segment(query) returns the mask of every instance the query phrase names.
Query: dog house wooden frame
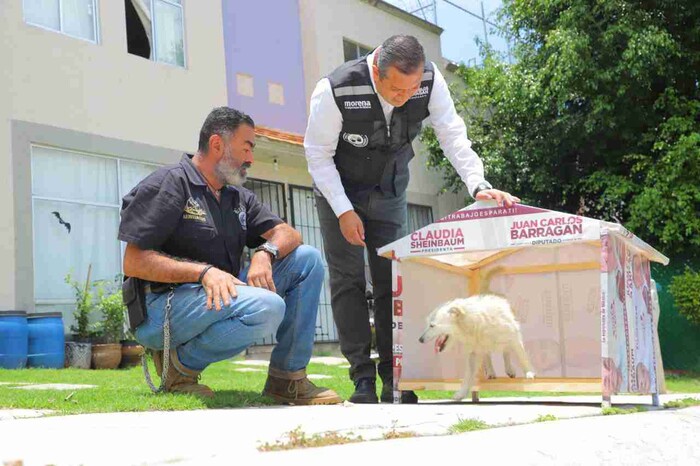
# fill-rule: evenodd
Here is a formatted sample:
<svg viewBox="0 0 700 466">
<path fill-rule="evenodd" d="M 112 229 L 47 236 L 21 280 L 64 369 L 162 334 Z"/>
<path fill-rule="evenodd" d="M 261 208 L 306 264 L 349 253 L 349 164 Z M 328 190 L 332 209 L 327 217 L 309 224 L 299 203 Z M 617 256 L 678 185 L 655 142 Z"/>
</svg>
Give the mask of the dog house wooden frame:
<svg viewBox="0 0 700 466">
<path fill-rule="evenodd" d="M 428 312 L 449 299 L 474 295 L 479 292 L 484 272 L 491 270 L 490 289 L 508 298 L 521 325 L 523 337 L 538 376 L 532 379 L 506 377 L 496 355 L 492 355 L 497 375 L 496 379 L 480 380 L 471 397 L 477 402 L 479 390 L 602 393 L 604 407 L 610 404 L 612 395 L 622 393 L 651 394 L 655 405 L 665 386 L 657 332 L 659 310 L 649 266 L 650 261 L 668 264 L 667 258 L 618 224 L 522 205 L 499 207 L 492 202 L 478 202 L 377 250 L 379 254 L 392 260 L 393 282 L 394 402 L 400 402 L 399 390 L 457 390 L 460 385 L 464 355 L 458 349 L 451 355 L 433 354 L 417 341 Z"/>
</svg>

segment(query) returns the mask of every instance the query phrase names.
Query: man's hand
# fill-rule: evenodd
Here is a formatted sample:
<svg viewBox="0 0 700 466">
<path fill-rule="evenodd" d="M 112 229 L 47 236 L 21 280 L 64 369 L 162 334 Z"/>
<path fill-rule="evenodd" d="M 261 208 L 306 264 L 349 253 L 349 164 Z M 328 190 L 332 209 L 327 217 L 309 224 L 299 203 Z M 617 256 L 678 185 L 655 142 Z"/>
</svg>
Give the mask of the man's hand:
<svg viewBox="0 0 700 466">
<path fill-rule="evenodd" d="M 499 206 L 505 205 L 506 207 L 510 207 L 514 204 L 520 202 L 519 198 L 506 192 L 495 189 L 486 189 L 478 192 L 475 196 L 476 200 L 496 200 Z"/>
<path fill-rule="evenodd" d="M 360 246 L 366 246 L 364 241 L 365 237 L 364 226 L 360 218 L 353 209 L 342 214 L 339 218 L 339 223 L 341 231 L 346 241 L 353 245 Z"/>
<path fill-rule="evenodd" d="M 255 287 L 263 288 L 276 293 L 276 288 L 274 284 L 272 273 L 272 258 L 267 252 L 259 251 L 252 256 L 247 278 L 248 285 Z"/>
<path fill-rule="evenodd" d="M 231 299 L 237 297 L 236 285 L 246 285 L 234 276 L 217 268 L 213 267 L 207 271 L 202 280 L 202 285 L 206 292 L 207 296 L 207 308 L 211 310 L 213 306 L 219 311 L 221 310 L 221 301 L 226 306 L 231 305 Z"/>
</svg>

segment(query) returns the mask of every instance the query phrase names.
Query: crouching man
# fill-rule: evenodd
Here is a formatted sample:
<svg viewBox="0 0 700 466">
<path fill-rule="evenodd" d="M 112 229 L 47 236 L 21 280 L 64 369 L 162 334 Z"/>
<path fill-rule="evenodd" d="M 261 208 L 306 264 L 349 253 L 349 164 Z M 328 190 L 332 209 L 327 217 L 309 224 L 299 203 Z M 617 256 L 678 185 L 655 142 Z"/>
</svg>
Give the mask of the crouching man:
<svg viewBox="0 0 700 466">
<path fill-rule="evenodd" d="M 198 152 L 193 156 L 185 154 L 178 164 L 161 168 L 144 179 L 123 199 L 119 238 L 127 243 L 124 259 L 124 275 L 144 280 L 147 316 L 134 332 L 137 340 L 152 351 L 156 370 L 162 376 L 164 359 L 169 357 L 164 390 L 213 397 L 212 389 L 198 382 L 200 373 L 211 363 L 235 356 L 260 339 L 276 332 L 277 344 L 272 353 L 264 394 L 281 402 L 296 404 L 333 404 L 341 401 L 336 392 L 317 387 L 307 379 L 305 369 L 311 357 L 317 312 L 324 271 L 320 255 L 316 249 L 302 244 L 300 234 L 276 216 L 242 185 L 253 161 L 254 123 L 249 116 L 227 107 L 213 109 L 206 119 L 200 132 Z M 239 272 L 240 259 L 245 245 L 255 249 L 249 269 Z M 170 352 L 164 355 L 164 319 L 167 306 L 169 313 Z"/>
</svg>

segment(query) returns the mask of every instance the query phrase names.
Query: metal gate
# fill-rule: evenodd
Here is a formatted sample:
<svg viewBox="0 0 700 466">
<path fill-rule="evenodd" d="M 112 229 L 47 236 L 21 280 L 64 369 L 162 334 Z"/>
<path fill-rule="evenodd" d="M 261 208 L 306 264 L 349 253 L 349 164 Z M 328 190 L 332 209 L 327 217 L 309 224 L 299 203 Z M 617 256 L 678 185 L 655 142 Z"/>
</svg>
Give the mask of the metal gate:
<svg viewBox="0 0 700 466">
<path fill-rule="evenodd" d="M 305 243 L 320 250 L 322 254 L 325 273 L 320 299 L 316 327 L 315 342 L 333 342 L 338 341 L 337 330 L 334 323 L 331 306 L 328 266 L 326 262 L 320 225 L 315 204 L 315 197 L 312 188 L 303 187 L 290 185 L 291 225 L 301 233 Z"/>
<path fill-rule="evenodd" d="M 274 182 L 254 179 L 248 179 L 244 186 L 255 194 L 261 202 L 269 207 L 274 214 L 278 216 L 286 222 L 287 220 L 287 206 L 285 194 L 285 187 L 283 183 Z"/>
<path fill-rule="evenodd" d="M 415 204 L 408 203 L 408 229 L 407 233 L 410 234 L 423 227 L 433 223 L 433 218 L 432 209 L 430 206 L 426 206 Z"/>
</svg>

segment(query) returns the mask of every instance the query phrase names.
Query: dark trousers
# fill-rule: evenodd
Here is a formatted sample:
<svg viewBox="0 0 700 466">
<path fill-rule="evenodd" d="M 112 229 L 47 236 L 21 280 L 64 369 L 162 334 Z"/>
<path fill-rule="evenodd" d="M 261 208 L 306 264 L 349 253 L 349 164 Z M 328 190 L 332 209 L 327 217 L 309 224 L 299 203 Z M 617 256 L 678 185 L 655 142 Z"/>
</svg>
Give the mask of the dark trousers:
<svg viewBox="0 0 700 466">
<path fill-rule="evenodd" d="M 392 380 L 392 289 L 391 260 L 377 256 L 376 249 L 405 236 L 407 221 L 407 205 L 405 193 L 397 197 L 384 196 L 380 191 L 372 191 L 362 202 L 353 202 L 353 207 L 363 222 L 373 288 L 376 339 L 379 362 L 377 369 L 370 357 L 371 334 L 366 293 L 364 247 L 352 245 L 346 241 L 341 232 L 338 219 L 325 198 L 316 195 L 316 202 L 324 244 L 325 255 L 329 268 L 332 311 L 339 335 L 341 351 L 350 363 L 350 377 L 353 381 L 366 377 L 375 378 L 377 372 L 385 384 Z"/>
</svg>

